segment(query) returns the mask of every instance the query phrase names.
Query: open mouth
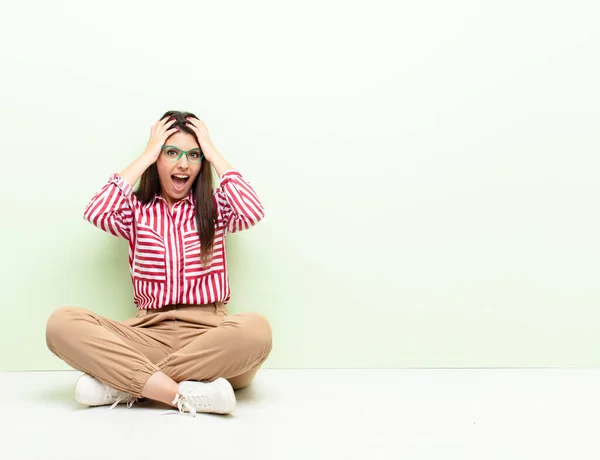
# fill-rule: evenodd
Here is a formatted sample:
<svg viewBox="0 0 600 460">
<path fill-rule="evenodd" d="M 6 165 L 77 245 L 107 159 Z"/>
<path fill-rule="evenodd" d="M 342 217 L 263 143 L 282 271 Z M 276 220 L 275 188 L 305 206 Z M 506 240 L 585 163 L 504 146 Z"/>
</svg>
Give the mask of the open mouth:
<svg viewBox="0 0 600 460">
<path fill-rule="evenodd" d="M 174 188 L 178 191 L 182 191 L 185 187 L 185 186 L 189 179 L 189 175 L 173 175 L 171 176 L 174 186 Z"/>
</svg>

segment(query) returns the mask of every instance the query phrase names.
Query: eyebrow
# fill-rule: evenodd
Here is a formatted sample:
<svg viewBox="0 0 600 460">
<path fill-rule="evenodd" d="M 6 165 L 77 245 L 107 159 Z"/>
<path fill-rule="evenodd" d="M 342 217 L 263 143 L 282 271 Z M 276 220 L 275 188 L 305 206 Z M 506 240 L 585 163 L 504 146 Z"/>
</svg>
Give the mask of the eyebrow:
<svg viewBox="0 0 600 460">
<path fill-rule="evenodd" d="M 170 147 L 175 148 L 180 150 L 185 151 L 185 150 L 176 146 L 172 145 L 165 145 L 164 148 L 168 148 Z M 189 151 L 187 152 L 194 150 L 200 150 L 200 147 L 195 147 L 186 151 Z"/>
</svg>

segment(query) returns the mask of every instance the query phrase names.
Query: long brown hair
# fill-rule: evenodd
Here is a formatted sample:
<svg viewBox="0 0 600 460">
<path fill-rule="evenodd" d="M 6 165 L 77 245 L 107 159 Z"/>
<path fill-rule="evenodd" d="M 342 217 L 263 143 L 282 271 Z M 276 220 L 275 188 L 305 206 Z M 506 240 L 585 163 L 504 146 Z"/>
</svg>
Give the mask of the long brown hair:
<svg viewBox="0 0 600 460">
<path fill-rule="evenodd" d="M 215 226 L 217 219 L 217 212 L 213 198 L 213 177 L 209 162 L 203 159 L 199 173 L 192 185 L 195 200 L 196 214 L 196 222 L 201 245 L 201 262 L 206 266 L 212 258 L 214 246 Z M 133 194 L 145 205 L 152 200 L 154 196 L 161 193 L 161 188 L 156 163 L 153 163 L 141 176 L 139 187 Z M 167 111 L 160 119 L 170 116 L 177 120 L 170 128 L 180 127 L 178 132 L 192 134 L 200 146 L 200 144 L 194 131 L 185 124 L 188 116 L 198 118 L 193 112 Z"/>
</svg>

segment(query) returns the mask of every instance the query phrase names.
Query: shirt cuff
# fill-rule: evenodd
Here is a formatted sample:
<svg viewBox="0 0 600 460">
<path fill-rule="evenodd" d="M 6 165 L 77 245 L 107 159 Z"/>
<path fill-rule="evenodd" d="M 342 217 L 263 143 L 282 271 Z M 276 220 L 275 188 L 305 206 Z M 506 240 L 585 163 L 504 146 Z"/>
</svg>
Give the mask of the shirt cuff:
<svg viewBox="0 0 600 460">
<path fill-rule="evenodd" d="M 125 197 L 130 197 L 133 192 L 133 187 L 122 178 L 118 173 L 113 173 L 109 178 L 109 182 L 117 186 L 122 192 Z"/>
<path fill-rule="evenodd" d="M 234 177 L 242 177 L 241 173 L 239 171 L 232 169 L 233 170 L 229 170 L 222 174 L 220 178 L 221 184 L 226 181 Z"/>
</svg>

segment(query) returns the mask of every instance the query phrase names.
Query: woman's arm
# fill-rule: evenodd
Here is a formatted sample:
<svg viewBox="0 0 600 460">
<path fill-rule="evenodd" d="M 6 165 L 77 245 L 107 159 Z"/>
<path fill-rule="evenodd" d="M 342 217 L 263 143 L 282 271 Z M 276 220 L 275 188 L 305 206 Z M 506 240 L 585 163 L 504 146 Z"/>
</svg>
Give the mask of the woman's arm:
<svg viewBox="0 0 600 460">
<path fill-rule="evenodd" d="M 84 210 L 84 219 L 101 229 L 113 235 L 127 239 L 130 238 L 133 215 L 133 207 L 137 200 L 133 193 L 133 187 L 148 167 L 156 161 L 161 151 L 161 147 L 169 136 L 178 130 L 178 128 L 170 128 L 175 121 L 167 117 L 156 122 L 151 128 L 150 138 L 143 154 L 119 174 L 113 174 L 106 185 L 94 195 Z"/>
<path fill-rule="evenodd" d="M 124 180 L 128 184 L 132 187 L 135 185 L 142 175 L 150 165 L 154 163 L 157 160 L 152 156 L 144 153 L 131 164 L 126 168 L 119 174 Z"/>
<path fill-rule="evenodd" d="M 120 173 L 111 175 L 107 184 L 98 192 L 92 198 L 84 210 L 84 219 L 106 232 L 129 240 L 132 221 L 134 204 L 137 199 L 133 194 L 133 187 L 147 168 L 155 161 L 152 156 L 144 153 Z"/>
<path fill-rule="evenodd" d="M 265 214 L 263 206 L 258 196 L 249 182 L 244 179 L 239 171 L 233 170 L 228 170 L 221 177 L 220 187 L 216 189 L 215 194 L 217 201 L 219 214 L 222 220 L 227 232 L 232 233 L 246 230 L 252 227 L 262 220 Z"/>
<path fill-rule="evenodd" d="M 221 180 L 220 187 L 215 190 L 219 215 L 222 220 L 227 231 L 231 233 L 248 229 L 257 224 L 264 216 L 264 208 L 258 196 L 248 181 L 246 181 L 238 171 L 233 169 L 232 165 L 215 149 L 206 126 L 200 119 L 188 117 L 186 125 L 194 131 L 206 160 L 214 167 Z"/>
<path fill-rule="evenodd" d="M 221 155 L 213 148 L 214 152 L 209 152 L 209 156 L 210 160 L 209 161 L 217 173 L 220 179 L 226 172 L 234 169 L 232 165 Z"/>
<path fill-rule="evenodd" d="M 84 211 L 84 219 L 106 232 L 121 238 L 130 239 L 133 214 L 131 199 L 132 199 L 132 187 L 119 174 L 113 174 L 101 190 L 94 195 L 87 205 Z"/>
<path fill-rule="evenodd" d="M 219 212 L 227 232 L 233 233 L 249 229 L 262 220 L 265 214 L 263 205 L 250 183 L 244 179 L 240 172 L 234 169 L 230 163 L 216 150 L 212 144 L 205 145 L 204 153 L 207 159 L 215 169 L 220 178 L 220 187 L 215 191 Z"/>
</svg>

